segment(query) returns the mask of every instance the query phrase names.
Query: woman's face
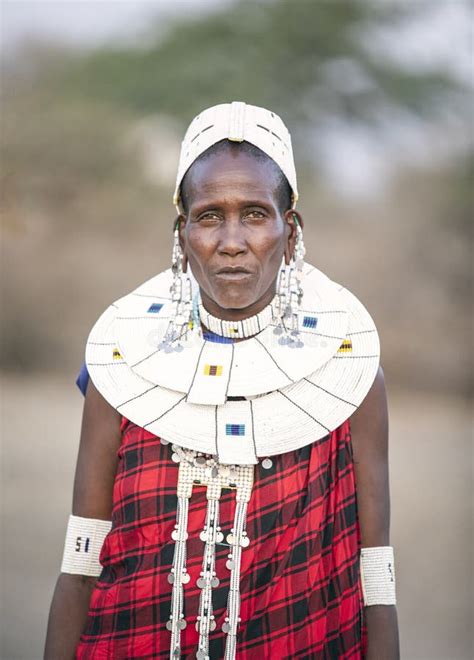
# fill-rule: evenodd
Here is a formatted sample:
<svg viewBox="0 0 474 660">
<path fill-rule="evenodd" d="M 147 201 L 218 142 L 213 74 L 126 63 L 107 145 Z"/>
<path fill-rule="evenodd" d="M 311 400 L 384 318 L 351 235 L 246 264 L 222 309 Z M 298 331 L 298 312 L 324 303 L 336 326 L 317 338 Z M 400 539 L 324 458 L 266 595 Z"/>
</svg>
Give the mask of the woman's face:
<svg viewBox="0 0 474 660">
<path fill-rule="evenodd" d="M 282 257 L 288 262 L 294 248 L 296 235 L 293 212 L 288 211 L 282 216 L 276 195 L 278 176 L 271 162 L 260 161 L 236 148 L 231 148 L 194 164 L 187 178 L 188 217 L 181 216 L 180 236 L 184 254 L 199 284 L 203 303 L 208 311 L 220 319 L 239 320 L 260 312 L 273 298 Z"/>
</svg>

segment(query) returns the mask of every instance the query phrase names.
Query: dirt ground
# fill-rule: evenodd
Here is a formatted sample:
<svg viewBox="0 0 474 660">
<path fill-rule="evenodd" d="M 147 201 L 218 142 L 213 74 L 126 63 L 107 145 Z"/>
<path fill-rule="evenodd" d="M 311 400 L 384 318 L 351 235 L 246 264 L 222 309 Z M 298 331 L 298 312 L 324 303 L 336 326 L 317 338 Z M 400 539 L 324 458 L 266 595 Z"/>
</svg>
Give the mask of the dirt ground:
<svg viewBox="0 0 474 660">
<path fill-rule="evenodd" d="M 402 656 L 403 660 L 469 660 L 472 656 L 472 569 L 470 561 L 472 548 L 471 425 L 467 406 L 458 400 L 432 395 L 391 393 L 391 454 L 392 542 L 395 547 Z M 3 437 L 1 503 L 3 586 L 2 607 L 3 638 L 1 660 L 41 660 L 48 610 L 60 563 L 66 522 L 71 506 L 73 473 L 78 445 L 82 399 L 71 380 L 44 376 L 32 378 L 4 376 L 2 380 L 2 433 Z"/>
</svg>

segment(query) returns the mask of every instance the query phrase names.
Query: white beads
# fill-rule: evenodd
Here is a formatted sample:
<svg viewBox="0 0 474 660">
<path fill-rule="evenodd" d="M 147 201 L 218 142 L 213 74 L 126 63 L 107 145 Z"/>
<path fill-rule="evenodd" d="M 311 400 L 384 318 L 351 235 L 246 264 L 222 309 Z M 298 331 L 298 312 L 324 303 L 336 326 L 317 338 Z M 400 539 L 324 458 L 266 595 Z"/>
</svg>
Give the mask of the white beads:
<svg viewBox="0 0 474 660">
<path fill-rule="evenodd" d="M 216 334 L 228 338 L 238 338 L 240 339 L 254 336 L 266 328 L 272 321 L 275 315 L 276 296 L 269 305 L 268 305 L 258 314 L 240 321 L 226 321 L 213 316 L 205 309 L 201 301 L 199 304 L 199 315 L 204 326 Z"/>
</svg>

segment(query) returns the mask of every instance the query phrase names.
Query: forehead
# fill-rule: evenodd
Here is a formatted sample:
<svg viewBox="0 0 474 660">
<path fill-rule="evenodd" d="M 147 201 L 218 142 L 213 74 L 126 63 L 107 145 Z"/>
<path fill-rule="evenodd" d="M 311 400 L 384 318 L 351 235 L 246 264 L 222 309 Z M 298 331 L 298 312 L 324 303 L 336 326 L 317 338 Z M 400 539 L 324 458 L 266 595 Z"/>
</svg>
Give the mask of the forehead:
<svg viewBox="0 0 474 660">
<path fill-rule="evenodd" d="M 279 182 L 278 168 L 270 159 L 257 157 L 233 147 L 208 156 L 195 162 L 191 167 L 186 176 L 186 191 L 189 204 L 196 203 L 208 198 L 227 199 L 234 197 L 253 199 L 263 198 L 274 201 L 275 192 Z"/>
</svg>

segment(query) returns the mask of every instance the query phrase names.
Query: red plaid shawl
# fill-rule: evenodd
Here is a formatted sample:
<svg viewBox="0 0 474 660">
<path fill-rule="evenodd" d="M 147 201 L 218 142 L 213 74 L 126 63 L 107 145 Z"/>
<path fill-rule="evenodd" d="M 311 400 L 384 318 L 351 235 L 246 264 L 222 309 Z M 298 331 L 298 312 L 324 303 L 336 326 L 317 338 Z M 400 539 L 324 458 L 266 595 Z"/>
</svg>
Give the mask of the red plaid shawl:
<svg viewBox="0 0 474 660">
<path fill-rule="evenodd" d="M 273 467 L 269 470 L 256 466 L 255 483 L 248 509 L 247 531 L 252 543 L 242 553 L 241 590 L 241 619 L 237 648 L 237 660 L 294 659 L 337 660 L 362 658 L 364 633 L 362 597 L 359 576 L 359 533 L 350 429 L 348 421 L 329 435 L 309 446 L 273 458 Z M 119 465 L 114 488 L 113 525 L 101 552 L 102 572 L 93 591 L 86 626 L 77 648 L 77 658 L 102 660 L 169 658 L 170 634 L 165 627 L 170 614 L 171 586 L 168 582 L 174 547 L 171 534 L 175 524 L 178 465 L 171 461 L 171 447 L 161 444 L 158 438 L 123 418 L 122 423 L 123 440 L 119 452 Z M 192 580 L 185 586 L 185 616 L 188 624 L 182 635 L 182 658 L 195 658 L 198 636 L 195 626 L 200 590 L 195 584 L 201 569 L 203 543 L 198 537 L 204 523 L 206 504 L 205 487 L 195 486 L 189 509 L 188 569 Z M 212 596 L 217 627 L 210 635 L 210 659 L 216 660 L 224 657 L 225 634 L 220 631 L 224 618 L 230 571 L 225 567 L 229 546 L 217 545 L 216 570 L 221 583 Z M 226 489 L 221 497 L 220 524 L 225 535 L 232 525 L 235 494 Z"/>
</svg>

